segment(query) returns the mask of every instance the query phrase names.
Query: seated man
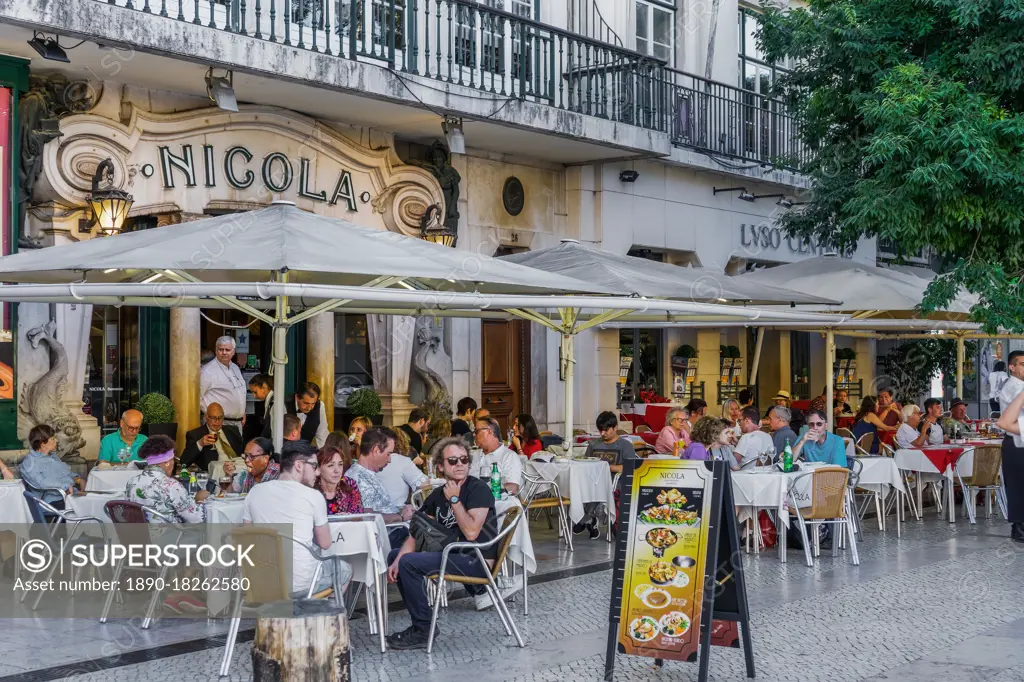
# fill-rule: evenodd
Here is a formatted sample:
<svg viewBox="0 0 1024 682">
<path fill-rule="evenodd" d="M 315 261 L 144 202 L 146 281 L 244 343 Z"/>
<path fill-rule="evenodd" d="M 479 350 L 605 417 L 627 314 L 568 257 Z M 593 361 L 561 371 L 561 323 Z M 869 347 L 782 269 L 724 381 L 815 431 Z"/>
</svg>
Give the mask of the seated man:
<svg viewBox="0 0 1024 682">
<path fill-rule="evenodd" d="M 967 410 L 967 403 L 960 399 L 954 399 L 950 406 L 950 417 L 942 420 L 942 427 L 946 437 L 953 437 L 954 433 L 959 433 L 965 435 L 972 431 L 972 427 L 966 414 Z"/>
<path fill-rule="evenodd" d="M 395 434 L 390 428 L 376 427 L 364 433 L 361 438 L 358 461 L 354 462 L 345 475 L 355 481 L 360 493 L 365 511 L 381 514 L 385 523 L 398 523 L 410 521 L 414 511 L 412 505 L 395 503 L 376 473 L 387 466 L 395 446 Z M 403 525 L 389 529 L 389 539 L 392 547 L 401 546 L 409 534 L 408 528 Z"/>
<path fill-rule="evenodd" d="M 205 489 L 197 492 L 194 498 L 190 495 L 180 481 L 172 476 L 175 465 L 175 443 L 168 436 L 157 435 L 146 440 L 139 449 L 139 455 L 146 461 L 146 468 L 139 474 L 129 480 L 125 488 L 125 499 L 157 512 L 177 522 L 188 523 L 202 523 L 205 518 L 205 508 L 199 504 L 210 495 Z M 163 521 L 154 517 L 150 521 L 158 524 Z"/>
<path fill-rule="evenodd" d="M 823 410 L 809 410 L 806 415 L 807 432 L 799 439 L 793 449 L 793 460 L 802 456 L 805 462 L 820 462 L 847 468 L 846 447 L 845 443 L 841 437 L 827 431 L 827 418 Z"/>
<path fill-rule="evenodd" d="M 377 477 L 387 491 L 393 503 L 399 507 L 408 504 L 412 491 L 430 486 L 430 480 L 414 463 L 408 456 L 393 453 L 387 465 L 376 473 Z"/>
<path fill-rule="evenodd" d="M 236 473 L 235 462 L 225 462 L 224 467 L 224 473 L 232 478 L 232 492 L 239 493 L 248 493 L 255 484 L 277 479 L 280 472 L 279 462 L 274 459 L 274 452 L 273 443 L 268 439 L 261 437 L 253 438 L 245 447 L 244 452 L 245 469 Z"/>
<path fill-rule="evenodd" d="M 181 465 L 187 467 L 194 464 L 203 472 L 209 471 L 209 465 L 214 462 L 231 460 L 240 457 L 243 450 L 243 446 L 241 434 L 236 426 L 225 424 L 224 409 L 216 402 L 208 405 L 205 417 L 205 424 L 186 433 L 186 444 L 181 457 Z"/>
<path fill-rule="evenodd" d="M 281 472 L 277 479 L 254 487 L 246 497 L 243 510 L 243 524 L 291 524 L 293 538 L 306 545 L 328 550 L 332 543 L 324 495 L 312 487 L 316 476 L 318 460 L 311 446 L 295 445 L 281 449 Z M 307 593 L 315 594 L 333 586 L 334 562 L 325 562 L 321 574 L 314 585 L 313 578 L 319 562 L 306 549 L 292 545 L 292 597 L 305 597 Z M 342 573 L 338 578 L 343 591 L 352 577 L 352 566 L 342 560 L 339 565 Z"/>
<path fill-rule="evenodd" d="M 920 428 L 921 432 L 927 434 L 927 444 L 932 445 L 942 444 L 944 441 L 944 435 L 940 423 L 942 411 L 942 402 L 937 398 L 929 398 L 924 403 L 924 411 L 925 415 L 922 421 Z"/>
<path fill-rule="evenodd" d="M 455 533 L 455 541 L 485 542 L 494 538 L 497 532 L 494 497 L 485 482 L 469 474 L 471 456 L 462 438 L 445 438 L 434 449 L 434 470 L 442 473 L 447 482 L 444 487 L 435 489 L 423 504 L 421 511 Z M 416 540 L 409 536 L 398 549 L 393 549 L 389 557 L 388 581 L 397 584 L 412 621 L 411 627 L 387 637 L 388 647 L 399 650 L 426 647 L 431 619 L 431 608 L 428 603 L 425 578 L 439 572 L 442 554 L 438 552 L 416 552 Z M 486 577 L 497 555 L 497 545 L 481 551 L 487 564 L 481 564 L 475 553 L 460 553 L 453 551 L 448 558 L 446 573 L 471 577 Z M 476 595 L 484 590 L 481 586 L 467 585 L 467 591 Z"/>
<path fill-rule="evenodd" d="M 28 434 L 30 451 L 20 463 L 19 473 L 28 491 L 57 509 L 64 509 L 64 500 L 58 490 L 62 490 L 69 494 L 85 487 L 84 483 L 60 457 L 56 450 L 57 441 L 54 429 L 45 423 L 33 427 Z"/>
<path fill-rule="evenodd" d="M 612 474 L 619 473 L 624 469 L 622 465 L 625 460 L 637 458 L 635 449 L 631 441 L 620 436 L 617 432 L 618 423 L 615 414 L 609 411 L 604 411 L 599 414 L 596 420 L 596 425 L 600 434 L 600 438 L 588 441 L 586 453 L 587 457 L 598 457 L 600 452 L 611 450 L 615 451 L 615 460 L 609 467 Z M 577 523 L 572 528 L 574 534 L 579 535 L 588 530 L 591 540 L 601 536 L 598 527 L 597 514 L 602 503 L 598 502 L 584 503 L 584 517 Z M 567 496 L 569 492 L 559 490 L 563 496 Z M 615 491 L 616 501 L 619 492 Z"/>
<path fill-rule="evenodd" d="M 501 476 L 503 488 L 512 495 L 517 495 L 522 483 L 522 463 L 517 454 L 502 443 L 500 426 L 494 418 L 475 419 L 474 436 L 477 445 L 484 453 L 472 467 L 472 474 L 476 477 L 489 482 L 493 467 L 496 463 Z"/>
<path fill-rule="evenodd" d="M 121 417 L 118 431 L 107 435 L 101 439 L 98 460 L 114 463 L 120 463 L 119 453 L 123 450 L 129 450 L 129 461 L 141 461 L 143 457 L 139 455 L 140 446 L 146 441 L 146 436 L 140 433 L 143 419 L 142 413 L 134 409 L 129 409 L 124 412 Z"/>
<path fill-rule="evenodd" d="M 745 461 L 757 457 L 758 453 L 768 452 L 775 448 L 771 435 L 760 430 L 760 413 L 755 407 L 747 407 L 742 410 L 739 423 L 742 434 L 733 451 L 735 462 L 731 462 L 731 468 L 736 469 Z"/>
<path fill-rule="evenodd" d="M 798 438 L 796 433 L 790 425 L 791 413 L 789 408 L 780 406 L 774 406 L 770 411 L 768 417 L 769 422 L 772 433 L 772 440 L 776 452 L 776 456 L 781 456 L 784 451 L 787 444 L 791 447 L 795 444 Z"/>
<path fill-rule="evenodd" d="M 895 441 L 897 448 L 909 448 L 916 447 L 916 443 L 919 441 L 923 443 L 926 439 L 926 435 L 922 435 L 919 430 L 921 419 L 921 410 L 916 404 L 908 404 L 902 408 L 902 422 L 895 435 Z"/>
</svg>

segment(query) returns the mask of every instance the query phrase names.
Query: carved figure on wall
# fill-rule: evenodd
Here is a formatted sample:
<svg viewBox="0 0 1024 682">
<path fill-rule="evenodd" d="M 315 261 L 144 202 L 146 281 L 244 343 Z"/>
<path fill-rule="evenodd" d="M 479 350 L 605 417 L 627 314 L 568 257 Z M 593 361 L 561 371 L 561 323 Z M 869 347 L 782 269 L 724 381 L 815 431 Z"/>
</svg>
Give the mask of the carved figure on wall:
<svg viewBox="0 0 1024 682">
<path fill-rule="evenodd" d="M 429 153 L 429 161 L 410 160 L 408 164 L 422 168 L 430 172 L 439 182 L 445 201 L 445 212 L 443 224 L 454 232 L 457 232 L 459 218 L 458 203 L 460 195 L 461 174 L 451 166 L 449 153 L 443 144 L 438 141 L 433 144 Z"/>
<path fill-rule="evenodd" d="M 57 451 L 62 459 L 73 458 L 85 444 L 80 425 L 63 400 L 68 379 L 69 367 L 67 355 L 63 346 L 56 338 L 56 323 L 51 320 L 44 325 L 29 330 L 25 336 L 34 350 L 44 342 L 48 347 L 50 369 L 30 385 L 23 386 L 19 410 L 31 419 L 34 425 L 47 424 L 55 429 L 57 436 Z"/>
<path fill-rule="evenodd" d="M 22 208 L 18 220 L 18 242 L 20 248 L 40 248 L 40 242 L 25 234 L 26 214 L 33 197 L 33 190 L 42 170 L 43 160 L 43 149 L 48 142 L 61 136 L 59 119 L 67 115 L 88 111 L 95 104 L 96 96 L 86 81 L 71 81 L 61 73 L 33 74 L 30 78 L 30 90 L 19 100 L 19 128 L 18 132 L 20 147 L 17 184 L 18 199 Z"/>
<path fill-rule="evenodd" d="M 447 360 L 443 347 L 443 328 L 435 327 L 431 318 L 418 320 L 416 334 L 416 344 L 412 359 L 413 370 L 426 387 L 425 397 L 421 406 L 428 414 L 430 423 L 430 430 L 427 447 L 439 436 L 450 433 L 452 410 L 452 400 L 443 377 L 434 367 L 445 364 Z"/>
</svg>

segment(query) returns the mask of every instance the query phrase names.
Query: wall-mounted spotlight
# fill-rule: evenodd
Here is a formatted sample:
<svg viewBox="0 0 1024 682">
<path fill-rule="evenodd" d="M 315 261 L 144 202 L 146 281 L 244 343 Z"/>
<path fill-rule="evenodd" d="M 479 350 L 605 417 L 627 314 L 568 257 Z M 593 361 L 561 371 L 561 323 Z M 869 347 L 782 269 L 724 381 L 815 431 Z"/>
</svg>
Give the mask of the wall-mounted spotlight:
<svg viewBox="0 0 1024 682">
<path fill-rule="evenodd" d="M 71 63 L 64 48 L 60 46 L 58 37 L 48 38 L 42 33 L 38 32 L 34 32 L 33 38 L 27 42 L 43 59 L 66 63 Z"/>
<path fill-rule="evenodd" d="M 442 129 L 445 136 L 448 147 L 450 153 L 459 154 L 465 154 L 466 150 L 462 119 L 454 117 L 450 117 L 446 116 L 442 122 Z"/>
<path fill-rule="evenodd" d="M 213 76 L 213 67 L 211 67 L 206 74 L 205 79 L 208 97 L 216 103 L 219 108 L 229 111 L 237 112 L 238 108 L 236 96 L 233 86 L 233 72 L 229 70 L 226 72 L 227 76 Z"/>
<path fill-rule="evenodd" d="M 621 182 L 632 183 L 636 182 L 639 177 L 639 173 L 635 170 L 624 170 L 619 173 L 619 178 Z"/>
<path fill-rule="evenodd" d="M 721 192 L 731 192 L 738 191 L 739 193 L 738 198 L 748 202 L 754 202 L 756 197 L 748 192 L 745 187 L 731 187 L 729 188 L 713 188 L 713 194 L 716 195 Z"/>
</svg>

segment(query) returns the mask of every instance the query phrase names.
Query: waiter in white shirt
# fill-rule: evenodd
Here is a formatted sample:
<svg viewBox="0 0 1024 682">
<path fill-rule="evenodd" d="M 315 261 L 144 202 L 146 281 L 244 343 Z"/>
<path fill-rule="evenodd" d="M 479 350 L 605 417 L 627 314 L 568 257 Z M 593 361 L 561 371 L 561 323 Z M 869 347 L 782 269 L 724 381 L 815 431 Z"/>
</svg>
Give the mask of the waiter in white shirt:
<svg viewBox="0 0 1024 682">
<path fill-rule="evenodd" d="M 216 357 L 204 365 L 200 373 L 200 408 L 204 415 L 209 404 L 218 403 L 224 410 L 224 424 L 234 426 L 241 430 L 244 424 L 246 405 L 246 384 L 239 368 L 232 360 L 235 354 L 236 344 L 233 336 L 223 336 L 217 339 L 215 346 Z"/>
<path fill-rule="evenodd" d="M 1007 498 L 1008 520 L 1011 525 L 1011 538 L 1019 542 L 1024 542 L 1024 437 L 1007 433 L 1002 444 L 1002 476 Z M 1009 375 L 998 395 L 999 406 L 1001 413 L 1006 414 L 1008 405 L 1024 390 L 1024 351 L 1018 350 L 1009 353 L 1007 370 Z"/>
</svg>

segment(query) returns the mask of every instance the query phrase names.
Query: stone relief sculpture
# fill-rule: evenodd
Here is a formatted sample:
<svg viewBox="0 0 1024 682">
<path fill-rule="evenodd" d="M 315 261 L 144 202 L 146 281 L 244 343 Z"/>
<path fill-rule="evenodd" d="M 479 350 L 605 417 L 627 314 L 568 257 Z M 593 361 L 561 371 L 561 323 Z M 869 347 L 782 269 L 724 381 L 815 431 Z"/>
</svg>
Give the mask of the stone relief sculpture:
<svg viewBox="0 0 1024 682">
<path fill-rule="evenodd" d="M 430 419 L 430 432 L 427 446 L 440 435 L 450 433 L 450 422 L 452 414 L 452 400 L 443 374 L 451 372 L 451 360 L 444 351 L 443 342 L 443 328 L 434 326 L 432 318 L 420 318 L 417 322 L 415 345 L 412 360 L 412 367 L 415 374 L 425 385 L 425 396 L 420 406 L 427 411 Z"/>
<path fill-rule="evenodd" d="M 62 136 L 59 125 L 59 119 L 70 114 L 84 112 L 92 108 L 96 99 L 91 87 L 84 81 L 71 81 L 61 73 L 33 74 L 30 79 L 30 89 L 19 101 L 19 127 L 20 157 L 18 165 L 17 192 L 23 210 L 18 217 L 18 240 L 20 248 L 40 248 L 40 242 L 25 234 L 26 213 L 33 199 L 33 192 L 43 167 L 43 150 L 47 143 Z"/>
<path fill-rule="evenodd" d="M 52 321 L 29 330 L 26 336 L 32 348 L 37 349 L 45 342 L 49 356 L 49 370 L 32 383 L 23 387 L 19 410 L 36 424 L 47 424 L 54 428 L 57 434 L 57 451 L 62 459 L 72 458 L 85 444 L 80 425 L 63 400 L 68 380 L 69 367 L 67 355 L 63 346 L 56 338 L 56 323 Z"/>
<path fill-rule="evenodd" d="M 449 153 L 443 144 L 438 141 L 433 144 L 429 153 L 429 161 L 410 160 L 408 165 L 413 165 L 427 170 L 439 181 L 445 201 L 445 212 L 443 224 L 453 231 L 457 232 L 459 219 L 458 203 L 460 195 L 461 174 L 451 166 Z"/>
</svg>

